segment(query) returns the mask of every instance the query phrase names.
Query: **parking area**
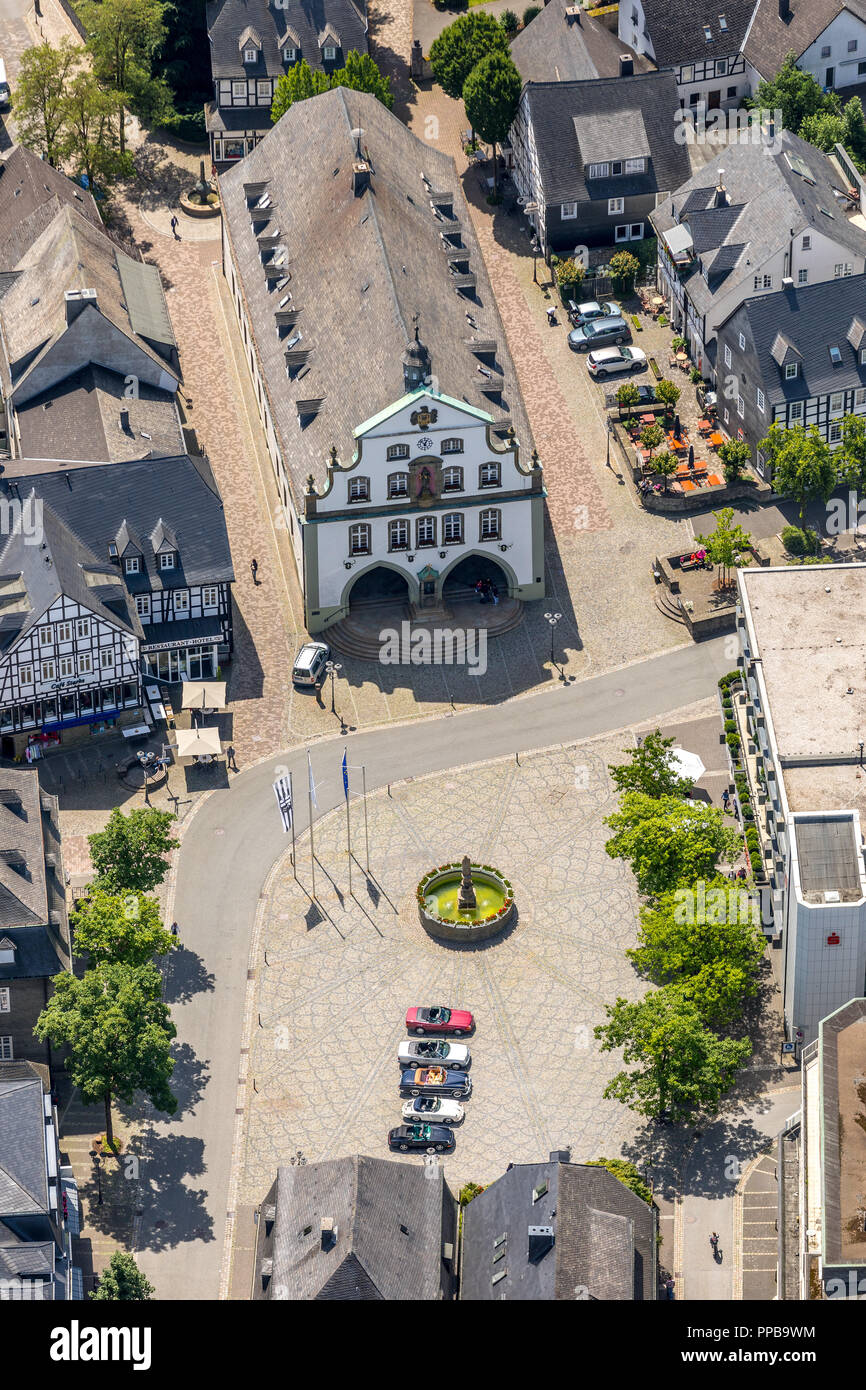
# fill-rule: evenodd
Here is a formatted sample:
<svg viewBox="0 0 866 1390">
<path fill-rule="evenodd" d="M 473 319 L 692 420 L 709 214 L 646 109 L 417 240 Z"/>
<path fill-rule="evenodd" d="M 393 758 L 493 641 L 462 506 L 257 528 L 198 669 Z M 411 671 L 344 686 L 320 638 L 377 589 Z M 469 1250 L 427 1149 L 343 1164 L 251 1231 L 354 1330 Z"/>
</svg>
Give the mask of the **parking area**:
<svg viewBox="0 0 866 1390">
<path fill-rule="evenodd" d="M 473 1091 L 452 1152 L 443 1159 L 450 1182 L 489 1182 L 511 1162 L 535 1161 L 553 1148 L 570 1146 L 578 1160 L 618 1154 L 635 1129 L 630 1111 L 601 1097 L 618 1059 L 597 1049 L 592 1035 L 607 1002 L 643 992 L 624 954 L 634 939 L 637 902 L 631 873 L 605 854 L 603 817 L 615 805 L 606 768 L 628 739 L 619 737 L 395 786 L 367 800 L 371 874 L 365 874 L 365 839 L 361 801 L 351 804 L 354 896 L 349 893 L 345 814 L 336 812 L 315 826 L 317 906 L 312 900 L 308 839 L 298 843 L 298 883 L 287 852 L 275 871 L 260 910 L 254 982 L 249 987 L 250 1050 L 243 1140 L 238 1146 L 240 1207 L 260 1202 L 279 1164 L 356 1152 L 386 1156 L 388 1130 L 402 1122 L 398 1048 L 408 1040 L 404 1016 L 411 1005 L 443 1005 L 472 1010 L 477 1027 L 469 1038 Z M 511 932 L 475 948 L 440 945 L 425 934 L 418 919 L 414 888 L 426 870 L 464 855 L 499 868 L 512 881 L 519 916 Z M 424 1159 L 407 1153 L 399 1161 L 420 1163 Z"/>
</svg>

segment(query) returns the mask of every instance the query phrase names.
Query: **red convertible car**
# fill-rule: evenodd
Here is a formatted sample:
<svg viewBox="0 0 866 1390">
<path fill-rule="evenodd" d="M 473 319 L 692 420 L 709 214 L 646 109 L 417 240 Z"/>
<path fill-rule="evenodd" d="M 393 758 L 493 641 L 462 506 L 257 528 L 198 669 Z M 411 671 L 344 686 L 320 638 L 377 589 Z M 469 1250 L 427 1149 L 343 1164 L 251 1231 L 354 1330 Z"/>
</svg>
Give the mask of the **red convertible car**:
<svg viewBox="0 0 866 1390">
<path fill-rule="evenodd" d="M 450 1033 L 456 1036 L 460 1036 L 471 1031 L 474 1025 L 473 1014 L 464 1010 L 454 1010 L 440 1006 L 408 1008 L 406 1016 L 406 1027 L 419 1035 L 431 1033 Z"/>
</svg>

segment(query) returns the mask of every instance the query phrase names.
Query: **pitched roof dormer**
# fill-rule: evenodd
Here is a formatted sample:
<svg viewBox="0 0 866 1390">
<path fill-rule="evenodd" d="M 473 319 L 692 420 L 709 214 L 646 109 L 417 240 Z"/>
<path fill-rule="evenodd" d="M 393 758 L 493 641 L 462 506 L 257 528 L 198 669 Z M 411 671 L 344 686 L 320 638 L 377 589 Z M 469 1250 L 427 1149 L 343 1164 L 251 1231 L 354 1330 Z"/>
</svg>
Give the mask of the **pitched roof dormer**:
<svg viewBox="0 0 866 1390">
<path fill-rule="evenodd" d="M 125 562 L 136 557 L 141 560 L 144 554 L 144 547 L 139 537 L 132 530 L 124 518 L 115 536 L 118 558 Z"/>
<path fill-rule="evenodd" d="M 802 355 L 794 342 L 785 333 L 777 332 L 771 350 L 771 355 L 781 369 L 795 364 L 799 367 L 802 362 Z"/>
<path fill-rule="evenodd" d="M 326 48 L 331 47 L 338 51 L 342 48 L 342 43 L 340 35 L 335 26 L 329 22 L 324 29 L 319 32 L 318 39 L 319 48 L 324 52 Z"/>
<path fill-rule="evenodd" d="M 253 63 L 257 62 L 262 52 L 262 39 L 254 27 L 247 25 L 241 33 L 238 40 L 238 47 L 244 63 Z"/>
<path fill-rule="evenodd" d="M 287 25 L 285 32 L 278 41 L 278 45 L 283 61 L 293 61 L 301 57 L 302 46 L 300 36 L 293 26 Z"/>
<path fill-rule="evenodd" d="M 174 531 L 164 523 L 163 519 L 159 518 L 151 534 L 150 539 L 155 554 L 166 551 L 177 551 L 178 547 L 176 535 Z"/>
<path fill-rule="evenodd" d="M 859 352 L 866 343 L 866 316 L 855 315 L 852 319 L 846 336 L 848 341 L 855 351 Z"/>
</svg>

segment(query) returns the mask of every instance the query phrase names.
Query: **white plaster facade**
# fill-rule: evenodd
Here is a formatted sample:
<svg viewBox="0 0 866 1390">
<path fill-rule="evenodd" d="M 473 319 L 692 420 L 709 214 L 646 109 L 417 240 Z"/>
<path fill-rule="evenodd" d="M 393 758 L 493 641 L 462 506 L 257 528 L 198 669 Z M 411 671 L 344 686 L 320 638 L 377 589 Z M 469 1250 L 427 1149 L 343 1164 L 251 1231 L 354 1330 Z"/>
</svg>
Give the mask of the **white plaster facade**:
<svg viewBox="0 0 866 1390">
<path fill-rule="evenodd" d="M 844 97 L 844 87 L 866 80 L 866 24 L 847 9 L 837 15 L 811 45 L 798 57 L 797 66 L 812 75 L 822 88 L 829 88 L 840 91 Z M 761 78 L 770 81 L 776 74 L 771 71 L 760 71 L 752 61 L 746 65 L 746 77 L 755 92 Z"/>
</svg>

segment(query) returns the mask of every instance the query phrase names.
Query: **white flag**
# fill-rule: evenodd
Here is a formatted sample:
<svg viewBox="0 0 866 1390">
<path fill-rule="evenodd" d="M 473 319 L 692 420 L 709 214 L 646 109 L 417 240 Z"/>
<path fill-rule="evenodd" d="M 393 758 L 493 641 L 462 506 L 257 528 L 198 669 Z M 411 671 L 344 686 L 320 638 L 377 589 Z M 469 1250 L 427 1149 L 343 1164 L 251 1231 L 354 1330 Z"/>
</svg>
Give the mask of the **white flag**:
<svg viewBox="0 0 866 1390">
<path fill-rule="evenodd" d="M 314 780 L 310 754 L 308 749 L 308 762 L 309 784 L 310 793 L 312 804 L 318 810 L 318 805 L 316 793 L 316 789 Z"/>
<path fill-rule="evenodd" d="M 277 779 L 273 784 L 274 789 L 279 808 L 284 830 L 287 834 L 292 828 L 293 816 L 293 803 L 291 781 L 289 776 L 284 776 Z"/>
</svg>

